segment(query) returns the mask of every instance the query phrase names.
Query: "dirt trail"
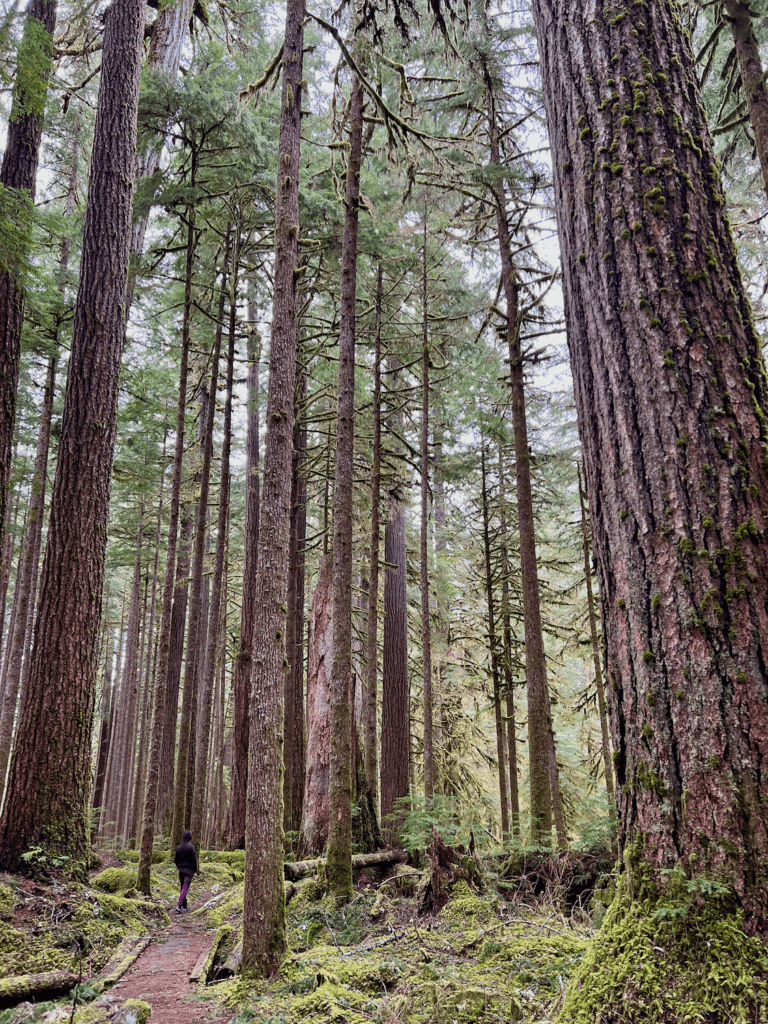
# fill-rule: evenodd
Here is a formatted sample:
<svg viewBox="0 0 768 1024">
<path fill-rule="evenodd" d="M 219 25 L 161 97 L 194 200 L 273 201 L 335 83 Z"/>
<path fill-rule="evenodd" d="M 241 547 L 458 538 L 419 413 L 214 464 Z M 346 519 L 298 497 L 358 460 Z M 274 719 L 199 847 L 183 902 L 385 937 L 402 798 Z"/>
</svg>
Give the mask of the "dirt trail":
<svg viewBox="0 0 768 1024">
<path fill-rule="evenodd" d="M 111 989 L 110 994 L 125 999 L 140 998 L 152 1005 L 150 1024 L 197 1024 L 202 1021 L 214 1021 L 224 1024 L 231 1016 L 214 1003 L 186 1002 L 196 987 L 190 984 L 189 977 L 201 956 L 212 946 L 213 934 L 204 932 L 204 922 L 188 913 L 178 916 L 172 908 L 170 925 L 157 934 L 150 944 L 118 983 Z"/>
</svg>

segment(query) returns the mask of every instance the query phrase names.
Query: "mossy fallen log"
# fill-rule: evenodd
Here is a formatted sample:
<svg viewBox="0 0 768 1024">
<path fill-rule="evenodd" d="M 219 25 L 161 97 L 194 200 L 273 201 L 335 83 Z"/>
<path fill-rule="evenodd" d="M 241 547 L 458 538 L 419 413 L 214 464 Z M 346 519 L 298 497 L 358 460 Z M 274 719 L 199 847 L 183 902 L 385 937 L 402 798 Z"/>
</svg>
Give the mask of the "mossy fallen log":
<svg viewBox="0 0 768 1024">
<path fill-rule="evenodd" d="M 12 976 L 0 980 L 0 1009 L 15 1006 L 18 1002 L 32 998 L 36 999 L 51 998 L 68 993 L 71 988 L 78 984 L 79 976 L 71 971 L 56 971 L 44 973 Z"/>
<path fill-rule="evenodd" d="M 243 944 L 242 939 L 235 947 L 224 962 L 215 970 L 214 980 L 218 981 L 225 980 L 234 976 L 240 972 L 242 965 L 242 952 Z"/>
<path fill-rule="evenodd" d="M 212 945 L 205 955 L 199 959 L 189 978 L 190 983 L 205 985 L 211 975 L 214 962 L 220 947 L 232 937 L 233 927 L 229 924 L 224 924 L 218 929 Z"/>
<path fill-rule="evenodd" d="M 98 982 L 99 991 L 103 991 L 116 983 L 134 963 L 149 944 L 152 939 L 148 936 L 129 935 L 123 940 L 102 972 Z"/>
<path fill-rule="evenodd" d="M 407 862 L 409 855 L 405 850 L 381 850 L 374 853 L 353 855 L 352 860 L 352 866 L 353 870 L 384 865 Z M 320 868 L 325 866 L 326 861 L 323 857 L 316 859 L 284 864 L 285 879 L 289 881 L 296 881 L 308 875 L 317 873 Z"/>
</svg>

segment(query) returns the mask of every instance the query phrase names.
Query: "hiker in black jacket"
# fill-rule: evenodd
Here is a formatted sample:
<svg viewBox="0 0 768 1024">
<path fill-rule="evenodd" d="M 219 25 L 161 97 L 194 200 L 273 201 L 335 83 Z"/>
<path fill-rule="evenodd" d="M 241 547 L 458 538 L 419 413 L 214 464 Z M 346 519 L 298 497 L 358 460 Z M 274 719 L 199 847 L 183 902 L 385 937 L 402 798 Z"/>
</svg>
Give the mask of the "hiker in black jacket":
<svg viewBox="0 0 768 1024">
<path fill-rule="evenodd" d="M 187 894 L 193 877 L 198 871 L 196 851 L 191 842 L 192 836 L 189 830 L 183 832 L 182 842 L 176 849 L 174 861 L 179 873 L 179 880 L 181 889 L 176 910 L 179 914 L 188 909 L 187 902 Z"/>
</svg>

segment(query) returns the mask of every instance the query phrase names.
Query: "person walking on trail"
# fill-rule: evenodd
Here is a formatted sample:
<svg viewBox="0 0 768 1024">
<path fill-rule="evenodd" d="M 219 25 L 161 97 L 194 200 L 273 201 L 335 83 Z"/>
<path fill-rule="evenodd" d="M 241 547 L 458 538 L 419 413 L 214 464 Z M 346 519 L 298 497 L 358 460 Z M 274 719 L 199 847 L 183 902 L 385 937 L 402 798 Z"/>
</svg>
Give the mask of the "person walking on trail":
<svg viewBox="0 0 768 1024">
<path fill-rule="evenodd" d="M 180 894 L 176 908 L 176 912 L 180 914 L 188 909 L 187 900 L 187 895 L 193 877 L 198 871 L 196 850 L 192 844 L 192 833 L 187 829 L 183 834 L 181 843 L 176 849 L 174 861 L 179 872 Z"/>
</svg>

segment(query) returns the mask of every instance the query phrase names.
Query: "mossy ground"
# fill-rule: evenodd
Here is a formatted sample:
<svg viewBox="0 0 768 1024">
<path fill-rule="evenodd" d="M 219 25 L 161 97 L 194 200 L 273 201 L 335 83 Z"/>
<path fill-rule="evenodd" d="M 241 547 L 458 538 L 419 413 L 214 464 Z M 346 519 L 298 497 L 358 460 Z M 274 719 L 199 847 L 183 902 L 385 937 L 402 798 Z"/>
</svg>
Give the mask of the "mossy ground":
<svg viewBox="0 0 768 1024">
<path fill-rule="evenodd" d="M 153 870 L 153 900 L 145 900 L 135 889 L 135 873 L 114 866 L 93 877 L 102 882 L 103 889 L 71 881 L 62 876 L 50 878 L 49 883 L 12 876 L 0 876 L 0 980 L 17 975 L 70 970 L 87 978 L 102 969 L 126 936 L 150 934 L 168 922 L 166 907 L 175 901 L 177 884 L 171 873 L 173 864 Z"/>
<path fill-rule="evenodd" d="M 534 903 L 514 906 L 495 894 L 477 895 L 461 882 L 455 886 L 451 899 L 437 915 L 418 917 L 412 877 L 368 885 L 344 908 L 339 910 L 316 879 L 304 880 L 287 908 L 288 950 L 277 977 L 251 986 L 235 979 L 216 986 L 215 991 L 234 1010 L 236 1023 L 291 1024 L 330 1021 L 352 1024 L 402 1022 L 455 1022 L 550 1021 L 560 1006 L 565 985 L 585 955 L 592 932 L 584 923 L 566 923 L 548 907 Z M 209 926 L 230 922 L 238 932 L 242 921 L 242 888 L 240 884 L 206 912 Z"/>
</svg>

